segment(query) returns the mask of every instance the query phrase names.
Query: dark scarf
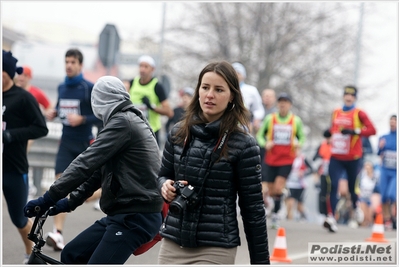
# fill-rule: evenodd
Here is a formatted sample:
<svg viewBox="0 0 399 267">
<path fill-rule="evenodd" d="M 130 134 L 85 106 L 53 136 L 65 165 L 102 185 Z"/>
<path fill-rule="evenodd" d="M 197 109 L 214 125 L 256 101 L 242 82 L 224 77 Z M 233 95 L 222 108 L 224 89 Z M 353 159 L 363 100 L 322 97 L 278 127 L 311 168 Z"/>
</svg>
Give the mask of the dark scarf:
<svg viewBox="0 0 399 267">
<path fill-rule="evenodd" d="M 74 77 L 70 78 L 67 75 L 65 78 L 65 84 L 68 86 L 72 86 L 76 85 L 82 81 L 83 79 L 83 75 L 81 72 L 80 74 Z"/>
</svg>

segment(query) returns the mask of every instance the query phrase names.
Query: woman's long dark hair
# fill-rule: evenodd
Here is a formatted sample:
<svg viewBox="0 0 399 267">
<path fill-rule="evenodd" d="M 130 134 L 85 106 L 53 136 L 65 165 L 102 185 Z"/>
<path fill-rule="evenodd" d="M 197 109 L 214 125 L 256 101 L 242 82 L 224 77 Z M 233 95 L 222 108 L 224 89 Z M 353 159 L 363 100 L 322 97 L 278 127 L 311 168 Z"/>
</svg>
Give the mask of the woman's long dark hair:
<svg viewBox="0 0 399 267">
<path fill-rule="evenodd" d="M 194 125 L 208 122 L 203 115 L 203 113 L 199 101 L 199 91 L 204 74 L 208 72 L 213 72 L 221 76 L 227 83 L 231 92 L 233 99 L 228 105 L 221 118 L 221 125 L 219 133 L 221 137 L 227 129 L 230 133 L 235 131 L 246 132 L 249 128 L 249 112 L 245 107 L 240 89 L 237 75 L 234 69 L 230 63 L 226 61 L 220 61 L 208 64 L 201 72 L 199 75 L 195 93 L 191 101 L 181 122 L 181 126 L 177 131 L 175 137 L 175 142 L 183 144 L 185 139 L 190 135 L 190 128 Z"/>
</svg>

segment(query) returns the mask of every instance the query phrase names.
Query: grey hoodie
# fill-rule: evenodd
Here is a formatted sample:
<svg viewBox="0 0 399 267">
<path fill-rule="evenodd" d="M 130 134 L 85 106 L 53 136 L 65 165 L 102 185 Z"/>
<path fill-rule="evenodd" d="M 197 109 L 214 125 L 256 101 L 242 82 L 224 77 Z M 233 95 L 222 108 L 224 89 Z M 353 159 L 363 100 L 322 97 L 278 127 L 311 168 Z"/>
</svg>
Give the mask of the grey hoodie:
<svg viewBox="0 0 399 267">
<path fill-rule="evenodd" d="M 130 96 L 121 80 L 113 76 L 103 76 L 97 80 L 97 81 L 94 85 L 91 97 L 91 103 L 94 115 L 99 119 L 103 120 L 103 125 L 105 126 L 108 120 L 111 113 L 118 105 L 127 100 L 130 100 Z"/>
<path fill-rule="evenodd" d="M 94 115 L 103 121 L 104 127 L 98 134 L 96 140 L 69 165 L 62 175 L 49 189 L 50 198 L 56 201 L 70 194 L 69 205 L 72 210 L 80 205 L 101 186 L 102 190 L 100 202 L 101 209 L 108 215 L 143 212 L 158 212 L 162 210 L 163 200 L 158 191 L 156 180 L 160 165 L 159 152 L 154 133 L 140 111 L 133 106 L 122 82 L 117 77 L 104 76 L 97 81 L 93 88 L 91 101 Z"/>
</svg>

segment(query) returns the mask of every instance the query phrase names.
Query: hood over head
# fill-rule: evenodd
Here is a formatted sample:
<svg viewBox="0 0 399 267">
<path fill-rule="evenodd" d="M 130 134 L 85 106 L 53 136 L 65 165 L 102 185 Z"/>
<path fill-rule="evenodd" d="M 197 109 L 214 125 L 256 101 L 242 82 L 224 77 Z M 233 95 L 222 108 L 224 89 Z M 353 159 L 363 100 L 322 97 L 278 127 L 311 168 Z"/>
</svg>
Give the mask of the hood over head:
<svg viewBox="0 0 399 267">
<path fill-rule="evenodd" d="M 94 115 L 98 118 L 102 120 L 105 125 L 109 118 L 112 112 L 117 106 L 126 101 L 130 101 L 130 96 L 121 80 L 113 76 L 103 76 L 97 80 L 97 81 L 94 85 L 91 97 L 91 103 Z"/>
</svg>

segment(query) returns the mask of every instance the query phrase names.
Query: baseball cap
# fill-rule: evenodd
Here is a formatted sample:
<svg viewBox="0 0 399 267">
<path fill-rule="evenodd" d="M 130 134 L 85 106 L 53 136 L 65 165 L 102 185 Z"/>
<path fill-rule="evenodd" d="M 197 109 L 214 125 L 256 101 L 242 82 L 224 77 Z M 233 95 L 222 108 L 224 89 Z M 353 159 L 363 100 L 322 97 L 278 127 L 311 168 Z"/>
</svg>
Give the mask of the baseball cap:
<svg viewBox="0 0 399 267">
<path fill-rule="evenodd" d="M 151 56 L 147 55 L 145 55 L 141 56 L 138 60 L 138 64 L 140 64 L 144 62 L 155 68 L 156 64 L 155 65 L 155 61 Z"/>
<path fill-rule="evenodd" d="M 283 100 L 287 100 L 292 103 L 292 99 L 291 99 L 290 95 L 284 92 L 283 92 L 281 93 L 280 93 L 277 99 L 277 101 Z"/>
<path fill-rule="evenodd" d="M 183 87 L 182 94 L 186 94 L 192 97 L 194 94 L 195 90 L 193 88 L 189 87 L 185 87 L 184 89 Z"/>
<path fill-rule="evenodd" d="M 245 79 L 246 77 L 246 70 L 244 66 L 240 63 L 238 62 L 233 63 L 232 65 L 236 72 L 240 73 Z"/>
<path fill-rule="evenodd" d="M 30 78 L 32 78 L 32 71 L 30 67 L 26 65 L 24 65 L 23 68 L 23 74 L 25 74 Z"/>
</svg>

